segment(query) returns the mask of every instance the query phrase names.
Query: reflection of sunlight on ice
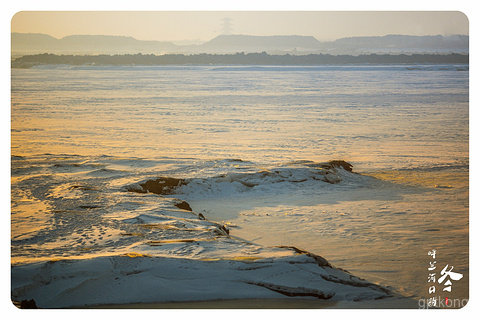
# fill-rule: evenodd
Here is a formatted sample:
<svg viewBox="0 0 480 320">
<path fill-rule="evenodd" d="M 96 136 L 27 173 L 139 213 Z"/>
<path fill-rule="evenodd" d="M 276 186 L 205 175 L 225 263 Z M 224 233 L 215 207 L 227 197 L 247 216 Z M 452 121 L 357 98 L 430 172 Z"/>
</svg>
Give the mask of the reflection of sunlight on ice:
<svg viewBox="0 0 480 320">
<path fill-rule="evenodd" d="M 415 186 L 421 186 L 431 188 L 468 188 L 469 183 L 468 176 L 465 172 L 452 172 L 451 170 L 437 171 L 404 170 L 398 170 L 384 171 L 380 170 L 372 173 L 370 175 L 382 180 L 389 181 L 393 181 L 401 184 L 405 184 Z"/>
<path fill-rule="evenodd" d="M 318 161 L 340 158 L 356 163 L 357 171 L 362 169 L 418 166 L 429 160 L 438 165 L 446 163 L 452 159 L 462 159 L 468 150 L 468 105 L 458 98 L 468 93 L 468 74 L 451 71 L 420 72 L 410 73 L 389 71 L 385 68 L 363 72 L 345 67 L 340 71 L 332 67 L 312 67 L 310 71 L 282 68 L 265 74 L 240 68 L 234 72 L 200 67 L 170 69 L 144 68 L 135 77 L 135 86 L 131 82 L 132 70 L 117 68 L 101 70 L 12 69 L 12 154 L 69 153 L 88 155 L 106 154 L 124 156 L 219 159 L 234 158 L 264 162 L 282 161 L 288 159 L 307 159 Z M 68 79 L 74 79 L 84 90 L 64 90 Z M 298 90 L 299 83 L 305 90 Z M 405 80 L 411 78 L 414 85 Z M 120 170 L 129 168 L 112 167 Z"/>
<path fill-rule="evenodd" d="M 36 234 L 42 230 L 50 228 L 48 221 L 51 217 L 50 209 L 48 205 L 45 201 L 41 201 L 28 196 L 23 192 L 18 192 L 20 193 L 12 196 L 11 219 L 11 238 L 17 240 L 27 239 Z"/>
</svg>

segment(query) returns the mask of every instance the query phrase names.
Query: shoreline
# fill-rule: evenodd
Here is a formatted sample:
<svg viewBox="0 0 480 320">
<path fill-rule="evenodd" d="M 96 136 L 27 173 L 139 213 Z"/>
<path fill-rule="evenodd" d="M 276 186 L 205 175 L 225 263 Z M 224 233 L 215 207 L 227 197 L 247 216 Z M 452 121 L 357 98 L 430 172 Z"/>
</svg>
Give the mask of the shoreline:
<svg viewBox="0 0 480 320">
<path fill-rule="evenodd" d="M 354 301 L 338 301 L 314 299 L 284 298 L 275 298 L 257 299 L 253 298 L 247 299 L 234 299 L 216 300 L 194 301 L 172 302 L 142 303 L 112 304 L 106 304 L 77 307 L 73 307 L 70 309 L 379 309 L 419 309 L 418 302 L 414 299 L 401 296 L 394 296 L 394 297 L 376 300 Z"/>
<path fill-rule="evenodd" d="M 331 308 L 338 304 L 338 301 L 329 301 L 317 299 L 310 299 L 281 298 L 277 299 L 234 299 L 216 300 L 194 301 L 172 302 L 142 303 L 117 304 L 97 305 L 77 307 L 81 309 L 296 309 L 300 308 L 307 309 L 316 309 Z"/>
</svg>

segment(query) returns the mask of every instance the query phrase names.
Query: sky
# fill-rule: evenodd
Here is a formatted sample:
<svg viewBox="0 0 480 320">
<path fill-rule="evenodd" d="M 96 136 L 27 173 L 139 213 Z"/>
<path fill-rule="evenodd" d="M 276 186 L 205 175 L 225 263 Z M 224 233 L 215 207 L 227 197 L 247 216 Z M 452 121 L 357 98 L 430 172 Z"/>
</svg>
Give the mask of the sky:
<svg viewBox="0 0 480 320">
<path fill-rule="evenodd" d="M 207 41 L 224 32 L 224 18 L 230 18 L 231 34 L 262 35 L 296 35 L 313 36 L 322 42 L 344 37 L 363 36 L 381 36 L 389 34 L 424 35 L 451 35 L 458 34 L 467 35 L 469 31 L 468 19 L 461 11 L 315 11 L 115 11 L 19 11 L 11 19 L 11 31 L 25 33 L 43 33 L 58 38 L 74 34 L 95 35 L 109 35 L 130 36 L 140 40 L 177 41 L 196 40 Z"/>
</svg>

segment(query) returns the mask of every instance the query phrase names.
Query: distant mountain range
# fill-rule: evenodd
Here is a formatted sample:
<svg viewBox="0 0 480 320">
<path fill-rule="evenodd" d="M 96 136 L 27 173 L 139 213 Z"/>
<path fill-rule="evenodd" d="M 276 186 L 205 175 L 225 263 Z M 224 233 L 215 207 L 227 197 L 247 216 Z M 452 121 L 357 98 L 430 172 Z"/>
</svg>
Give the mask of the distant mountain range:
<svg viewBox="0 0 480 320">
<path fill-rule="evenodd" d="M 378 53 L 399 53 L 403 51 L 407 52 L 428 53 L 436 52 L 441 53 L 468 53 L 469 47 L 469 37 L 464 35 L 444 36 L 439 35 L 433 36 L 420 36 L 398 35 L 387 35 L 380 37 L 352 37 L 339 39 L 327 44 L 329 48 L 348 51 L 350 50 L 363 53 L 373 52 Z"/>
<path fill-rule="evenodd" d="M 424 36 L 390 35 L 378 37 L 357 37 L 343 38 L 333 41 L 321 42 L 312 36 L 300 36 L 296 35 L 274 36 L 222 35 L 200 45 L 177 45 L 171 42 L 138 40 L 132 37 L 120 36 L 92 35 L 73 35 L 58 39 L 45 34 L 29 33 L 11 33 L 11 50 L 12 56 L 43 53 L 66 54 L 130 54 L 135 53 L 152 54 L 188 54 L 209 53 L 266 52 L 272 54 L 308 54 L 313 53 L 344 54 L 355 55 L 373 53 L 388 53 L 392 54 L 411 53 L 456 53 L 469 54 L 469 37 L 464 35 L 446 36 Z"/>
<path fill-rule="evenodd" d="M 138 40 L 132 37 L 120 36 L 92 35 L 73 35 L 58 39 L 45 34 L 27 33 L 11 33 L 11 49 L 12 55 L 18 55 L 42 53 L 86 54 L 97 53 L 117 53 L 122 54 L 140 52 L 162 52 L 175 50 L 177 46 L 170 42 Z"/>
</svg>

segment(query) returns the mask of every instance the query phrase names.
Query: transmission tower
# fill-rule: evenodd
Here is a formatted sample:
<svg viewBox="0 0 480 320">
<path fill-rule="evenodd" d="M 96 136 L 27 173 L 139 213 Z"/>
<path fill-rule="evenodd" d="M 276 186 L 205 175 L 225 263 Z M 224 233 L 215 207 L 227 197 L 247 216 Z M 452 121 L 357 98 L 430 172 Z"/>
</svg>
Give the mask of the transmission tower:
<svg viewBox="0 0 480 320">
<path fill-rule="evenodd" d="M 232 26 L 231 21 L 233 20 L 227 17 L 223 19 L 222 28 L 222 34 L 224 35 L 228 35 L 232 34 Z"/>
</svg>

